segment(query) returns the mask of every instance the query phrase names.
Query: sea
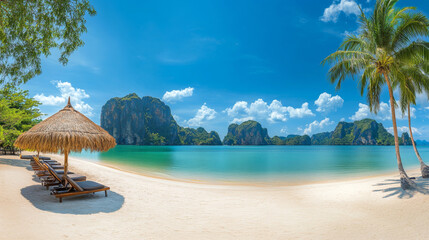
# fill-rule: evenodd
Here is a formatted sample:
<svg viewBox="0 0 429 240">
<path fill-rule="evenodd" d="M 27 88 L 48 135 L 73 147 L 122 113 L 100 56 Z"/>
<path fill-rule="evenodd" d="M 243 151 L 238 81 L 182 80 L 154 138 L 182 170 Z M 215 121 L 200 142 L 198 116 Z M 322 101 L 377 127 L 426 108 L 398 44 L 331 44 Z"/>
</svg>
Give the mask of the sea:
<svg viewBox="0 0 429 240">
<path fill-rule="evenodd" d="M 341 179 L 353 179 L 384 174 L 397 171 L 397 164 L 394 146 L 139 146 L 119 145 L 107 152 L 92 152 L 72 153 L 73 157 L 80 158 L 128 171 L 141 174 L 181 180 L 223 183 L 295 184 L 322 181 L 329 181 Z M 414 169 L 420 167 L 412 146 L 401 146 L 400 148 L 403 164 L 406 169 Z M 420 155 L 429 162 L 429 146 L 418 146 Z"/>
</svg>

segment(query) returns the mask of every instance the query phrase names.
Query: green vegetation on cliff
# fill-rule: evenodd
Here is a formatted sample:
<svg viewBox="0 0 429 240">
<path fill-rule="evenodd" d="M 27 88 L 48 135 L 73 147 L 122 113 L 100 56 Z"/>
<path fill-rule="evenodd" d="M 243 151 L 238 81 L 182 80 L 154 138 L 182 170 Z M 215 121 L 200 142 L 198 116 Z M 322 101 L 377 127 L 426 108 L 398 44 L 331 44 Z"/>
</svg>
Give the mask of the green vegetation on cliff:
<svg viewBox="0 0 429 240">
<path fill-rule="evenodd" d="M 140 98 L 137 94 L 133 93 L 121 98 L 116 97 L 109 100 L 102 108 L 101 121 L 101 126 L 115 138 L 118 144 L 133 145 L 217 145 L 221 144 L 219 136 L 216 132 L 207 132 L 202 128 L 195 129 L 189 128 L 184 128 L 178 125 L 172 116 L 170 108 L 163 102 L 160 99 L 147 96 Z"/>
<path fill-rule="evenodd" d="M 272 138 L 271 139 L 271 143 L 274 145 L 311 145 L 311 140 L 309 136 L 307 135 L 300 136 L 298 135 L 290 135 L 286 137 L 280 137 L 276 136 Z"/>
<path fill-rule="evenodd" d="M 378 123 L 374 120 L 370 119 L 363 119 L 363 120 L 352 122 L 354 123 L 340 122 L 333 132 L 328 132 L 316 134 L 312 135 L 311 141 L 313 145 L 394 145 L 394 140 L 393 136 L 387 131 L 381 123 Z M 408 134 L 404 133 L 402 138 L 400 140 L 400 144 L 411 144 Z"/>
<path fill-rule="evenodd" d="M 246 121 L 239 125 L 237 124 L 231 124 L 228 129 L 228 133 L 225 137 L 223 143 L 226 145 L 308 145 L 394 145 L 394 137 L 384 128 L 382 124 L 370 119 L 365 119 L 353 122 L 354 123 L 339 122 L 334 131 L 315 134 L 310 138 L 308 135 L 290 135 L 286 137 L 274 136 L 273 138 L 269 138 L 266 129 L 261 126 L 258 122 L 252 121 Z M 407 133 L 404 133 L 400 139 L 400 144 L 411 145 L 411 140 Z"/>
<path fill-rule="evenodd" d="M 213 131 L 212 130 L 209 134 L 204 128 L 200 127 L 196 129 L 190 128 L 186 128 L 180 127 L 179 132 L 179 137 L 182 145 L 222 145 L 222 143 L 219 136 L 217 132 Z"/>
<path fill-rule="evenodd" d="M 250 120 L 242 123 L 240 125 L 236 124 L 231 124 L 228 128 L 228 132 L 223 141 L 223 144 L 228 145 L 266 145 L 271 144 L 271 140 L 267 132 L 267 128 L 262 128 L 261 124 L 255 121 Z"/>
<path fill-rule="evenodd" d="M 146 97 L 140 98 L 134 93 L 121 98 L 112 98 L 102 107 L 101 122 L 101 126 L 114 136 L 118 144 L 139 145 L 223 145 L 216 131 L 208 132 L 202 127 L 196 129 L 179 126 L 172 116 L 170 108 L 159 99 L 151 97 Z M 298 135 L 290 135 L 286 137 L 281 137 L 277 136 L 270 138 L 268 134 L 267 129 L 262 127 L 260 123 L 251 120 L 238 124 L 231 124 L 228 128 L 228 132 L 223 140 L 223 144 L 228 145 L 394 145 L 394 138 L 381 124 L 371 119 L 364 119 L 353 123 L 339 122 L 334 131 L 314 134 L 311 138 L 307 135 L 302 136 Z M 407 133 L 404 133 L 400 139 L 400 144 L 411 145 L 411 140 Z"/>
</svg>

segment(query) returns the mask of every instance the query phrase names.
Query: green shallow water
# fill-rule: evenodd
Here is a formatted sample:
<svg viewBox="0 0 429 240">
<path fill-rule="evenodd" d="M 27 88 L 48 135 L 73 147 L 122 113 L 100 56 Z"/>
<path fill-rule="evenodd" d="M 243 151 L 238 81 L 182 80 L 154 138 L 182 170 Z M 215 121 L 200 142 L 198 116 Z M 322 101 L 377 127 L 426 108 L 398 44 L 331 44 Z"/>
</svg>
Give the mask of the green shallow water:
<svg viewBox="0 0 429 240">
<path fill-rule="evenodd" d="M 335 179 L 375 175 L 393 171 L 397 169 L 394 147 L 390 146 L 128 146 L 122 145 L 103 153 L 90 153 L 86 152 L 71 155 L 93 161 L 140 173 L 168 176 L 174 178 L 215 181 L 278 182 L 331 180 Z M 419 166 L 412 147 L 403 145 L 401 152 L 405 168 L 414 168 Z M 420 155 L 429 162 L 429 146 L 419 146 Z"/>
</svg>

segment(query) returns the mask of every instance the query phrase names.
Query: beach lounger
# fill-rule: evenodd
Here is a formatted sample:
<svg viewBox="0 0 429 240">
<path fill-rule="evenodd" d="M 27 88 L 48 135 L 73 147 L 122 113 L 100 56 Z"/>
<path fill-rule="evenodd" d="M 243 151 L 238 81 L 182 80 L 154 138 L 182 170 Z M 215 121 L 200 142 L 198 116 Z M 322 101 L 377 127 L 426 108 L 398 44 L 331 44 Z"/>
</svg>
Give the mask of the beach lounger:
<svg viewBox="0 0 429 240">
<path fill-rule="evenodd" d="M 52 166 L 54 166 L 59 169 L 61 169 L 61 164 L 57 162 L 45 162 L 48 164 Z M 30 165 L 33 169 L 34 170 L 41 167 L 39 165 L 36 161 L 32 161 L 34 162 L 30 163 Z"/>
<path fill-rule="evenodd" d="M 67 185 L 68 186 L 61 188 L 56 188 L 51 191 L 51 195 L 53 195 L 57 198 L 59 198 L 59 202 L 61 203 L 63 197 L 74 196 L 92 193 L 104 191 L 105 193 L 105 197 L 107 197 L 107 190 L 110 190 L 110 188 L 96 182 L 91 181 L 87 181 L 77 182 L 72 179 L 68 176 L 66 177 Z"/>
<path fill-rule="evenodd" d="M 33 157 L 34 161 L 34 165 L 32 165 L 32 167 L 35 172 L 36 176 L 40 177 L 39 178 L 43 176 L 47 176 L 50 175 L 48 171 L 48 169 L 36 156 Z M 62 168 L 54 168 L 53 166 L 54 171 L 58 174 L 64 174 L 64 169 Z M 68 174 L 73 174 L 73 172 L 68 172 Z M 51 164 L 50 166 L 52 166 Z"/>
<path fill-rule="evenodd" d="M 24 159 L 33 160 L 34 155 L 20 155 L 20 159 Z M 39 156 L 39 159 L 42 160 L 51 160 L 51 158 L 49 157 Z"/>
<path fill-rule="evenodd" d="M 33 169 L 38 167 L 40 168 L 41 166 L 40 161 L 42 161 L 53 167 L 55 169 L 63 169 L 64 167 L 59 163 L 55 161 L 56 162 L 51 161 L 41 160 L 36 156 L 33 156 L 33 158 L 34 162 L 30 163 L 33 168 Z"/>
<path fill-rule="evenodd" d="M 40 164 L 38 165 L 33 167 L 33 169 L 35 173 L 38 177 L 42 176 L 47 175 L 47 169 L 41 165 Z M 58 172 L 59 174 L 63 174 L 64 172 L 64 167 L 56 167 L 52 166 L 54 170 Z"/>
<path fill-rule="evenodd" d="M 36 157 L 38 156 L 30 156 L 32 157 L 30 161 L 30 165 L 33 169 L 35 171 L 39 171 L 43 169 L 40 169 L 40 166 L 37 160 L 39 160 L 41 159 Z M 53 166 L 58 166 L 55 168 L 59 169 L 63 169 L 59 166 L 61 166 L 61 163 L 60 163 L 55 160 L 43 160 L 47 163 Z"/>
<path fill-rule="evenodd" d="M 59 174 L 50 166 L 46 164 L 45 163 L 45 167 L 48 169 L 49 175 L 39 177 L 40 181 L 41 179 L 42 185 L 46 187 L 46 189 L 49 189 L 50 186 L 55 186 L 62 185 L 63 181 L 63 174 Z M 70 178 L 74 181 L 78 182 L 82 181 L 86 181 L 86 176 L 84 176 L 76 174 L 68 174 L 69 178 Z"/>
</svg>

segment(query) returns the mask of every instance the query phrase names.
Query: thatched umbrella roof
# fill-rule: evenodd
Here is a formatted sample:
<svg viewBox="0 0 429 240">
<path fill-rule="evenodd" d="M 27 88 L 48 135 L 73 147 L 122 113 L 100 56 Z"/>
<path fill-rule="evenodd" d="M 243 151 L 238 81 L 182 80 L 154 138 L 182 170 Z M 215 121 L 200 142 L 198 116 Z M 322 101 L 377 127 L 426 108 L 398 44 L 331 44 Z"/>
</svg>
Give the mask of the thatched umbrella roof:
<svg viewBox="0 0 429 240">
<path fill-rule="evenodd" d="M 64 173 L 63 178 L 66 183 L 68 168 L 68 155 L 70 151 L 79 152 L 83 150 L 98 151 L 106 151 L 116 145 L 115 139 L 106 131 L 94 123 L 84 115 L 77 111 L 71 106 L 69 97 L 68 104 L 62 110 L 41 122 L 33 127 L 28 131 L 19 136 L 14 145 L 19 148 L 23 149 L 36 150 L 39 152 L 49 152 L 58 153 L 60 150 L 64 155 Z"/>
<path fill-rule="evenodd" d="M 68 104 L 60 111 L 36 125 L 26 132 L 19 136 L 14 145 L 19 148 L 23 149 L 36 150 L 42 152 L 49 152 L 56 153 L 60 152 L 67 153 L 71 151 L 76 152 L 81 152 L 82 150 L 99 151 L 106 151 L 115 146 L 116 144 L 115 140 L 109 133 L 72 107 L 69 99 Z"/>
</svg>

